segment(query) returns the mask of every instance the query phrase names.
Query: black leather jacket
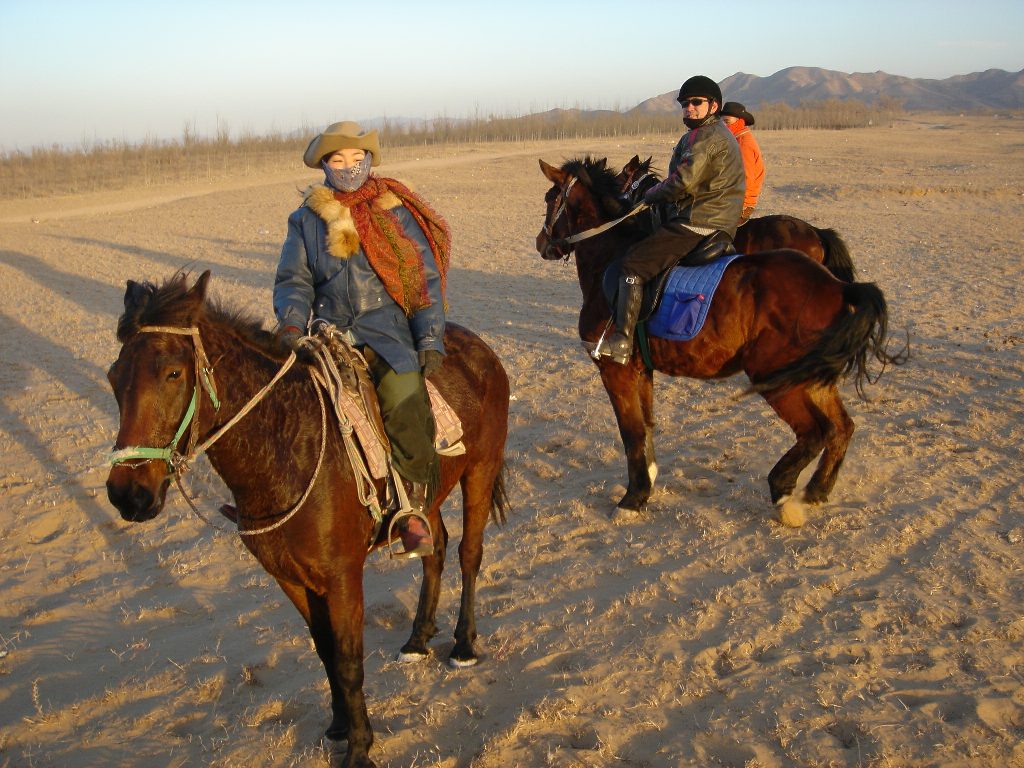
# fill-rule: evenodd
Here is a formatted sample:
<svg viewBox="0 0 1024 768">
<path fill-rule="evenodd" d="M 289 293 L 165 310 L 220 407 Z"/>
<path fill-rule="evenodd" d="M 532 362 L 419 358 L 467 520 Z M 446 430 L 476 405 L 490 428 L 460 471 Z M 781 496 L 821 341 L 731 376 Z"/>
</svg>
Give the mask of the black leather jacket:
<svg viewBox="0 0 1024 768">
<path fill-rule="evenodd" d="M 745 187 L 745 175 L 741 152 L 735 138 L 717 115 L 682 136 L 673 151 L 669 164 L 667 178 L 646 199 L 651 203 L 667 203 L 669 219 L 676 222 L 723 231 L 734 237 L 742 210 Z"/>
</svg>

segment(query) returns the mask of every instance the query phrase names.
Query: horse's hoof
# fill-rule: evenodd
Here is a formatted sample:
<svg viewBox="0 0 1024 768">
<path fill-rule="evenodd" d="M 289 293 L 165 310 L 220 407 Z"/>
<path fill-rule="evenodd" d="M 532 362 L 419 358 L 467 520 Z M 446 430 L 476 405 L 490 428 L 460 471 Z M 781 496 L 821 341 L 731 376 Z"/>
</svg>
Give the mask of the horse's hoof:
<svg viewBox="0 0 1024 768">
<path fill-rule="evenodd" d="M 777 501 L 778 519 L 781 524 L 787 527 L 798 528 L 804 525 L 807 521 L 805 504 L 800 499 L 795 496 L 783 496 Z"/>
<path fill-rule="evenodd" d="M 640 517 L 640 510 L 632 509 L 621 507 L 616 507 L 612 512 L 609 519 L 613 524 L 618 525 L 630 524 L 637 521 Z"/>
<path fill-rule="evenodd" d="M 395 659 L 400 663 L 406 664 L 423 662 L 429 657 L 429 653 L 417 651 L 413 652 L 409 651 L 400 651 Z"/>
<path fill-rule="evenodd" d="M 476 657 L 462 658 L 449 657 L 446 664 L 453 669 L 463 669 L 475 666 L 479 663 L 479 659 Z"/>
<path fill-rule="evenodd" d="M 333 759 L 336 755 L 343 759 L 346 754 L 348 749 L 347 738 L 337 739 L 333 739 L 325 734 L 321 740 L 321 747 L 323 751 L 328 757 Z"/>
</svg>

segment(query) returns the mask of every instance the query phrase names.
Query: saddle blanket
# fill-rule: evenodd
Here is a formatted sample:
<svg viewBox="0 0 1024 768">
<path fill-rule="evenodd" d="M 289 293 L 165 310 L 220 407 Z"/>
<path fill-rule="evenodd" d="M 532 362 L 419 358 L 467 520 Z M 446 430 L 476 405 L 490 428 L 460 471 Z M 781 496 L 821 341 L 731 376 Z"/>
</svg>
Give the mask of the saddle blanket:
<svg viewBox="0 0 1024 768">
<path fill-rule="evenodd" d="M 365 457 L 370 475 L 374 478 L 379 479 L 387 476 L 387 459 L 385 448 L 361 405 L 353 394 L 345 389 L 339 391 L 342 408 L 349 420 Z M 465 445 L 461 442 L 463 431 L 460 418 L 431 381 L 425 380 L 435 422 L 435 448 L 438 454 L 444 456 L 460 455 L 465 452 Z"/>
<path fill-rule="evenodd" d="M 691 267 L 674 267 L 669 273 L 660 303 L 655 311 L 647 321 L 646 330 L 650 336 L 677 341 L 686 341 L 695 337 L 703 327 L 714 294 L 728 265 L 743 254 L 731 254 L 706 265 Z"/>
</svg>

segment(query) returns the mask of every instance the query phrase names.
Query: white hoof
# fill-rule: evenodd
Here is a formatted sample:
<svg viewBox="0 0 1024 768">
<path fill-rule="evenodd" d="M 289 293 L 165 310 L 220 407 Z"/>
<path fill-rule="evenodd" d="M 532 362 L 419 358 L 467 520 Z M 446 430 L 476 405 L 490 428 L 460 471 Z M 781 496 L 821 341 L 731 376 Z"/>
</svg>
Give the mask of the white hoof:
<svg viewBox="0 0 1024 768">
<path fill-rule="evenodd" d="M 467 659 L 457 659 L 449 657 L 446 664 L 451 668 L 456 669 L 463 669 L 473 667 L 479 663 L 479 659 L 475 658 Z"/>
<path fill-rule="evenodd" d="M 798 528 L 804 525 L 807 519 L 806 514 L 806 506 L 798 497 L 790 495 L 779 499 L 777 503 L 778 519 L 781 524 L 787 527 Z"/>
<path fill-rule="evenodd" d="M 429 654 L 425 653 L 420 653 L 400 652 L 395 659 L 400 663 L 406 664 L 415 663 L 419 663 L 424 661 L 428 658 Z"/>
</svg>

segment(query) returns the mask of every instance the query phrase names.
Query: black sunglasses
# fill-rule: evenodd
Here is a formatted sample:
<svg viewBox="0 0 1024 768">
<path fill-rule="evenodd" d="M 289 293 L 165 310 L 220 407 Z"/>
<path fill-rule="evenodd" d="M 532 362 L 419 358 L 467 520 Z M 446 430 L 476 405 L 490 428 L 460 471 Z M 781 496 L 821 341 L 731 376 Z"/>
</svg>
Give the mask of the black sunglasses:
<svg viewBox="0 0 1024 768">
<path fill-rule="evenodd" d="M 697 107 L 706 102 L 710 102 L 710 99 L 702 97 L 682 99 L 680 101 L 681 106 L 688 106 L 686 105 Z"/>
</svg>

